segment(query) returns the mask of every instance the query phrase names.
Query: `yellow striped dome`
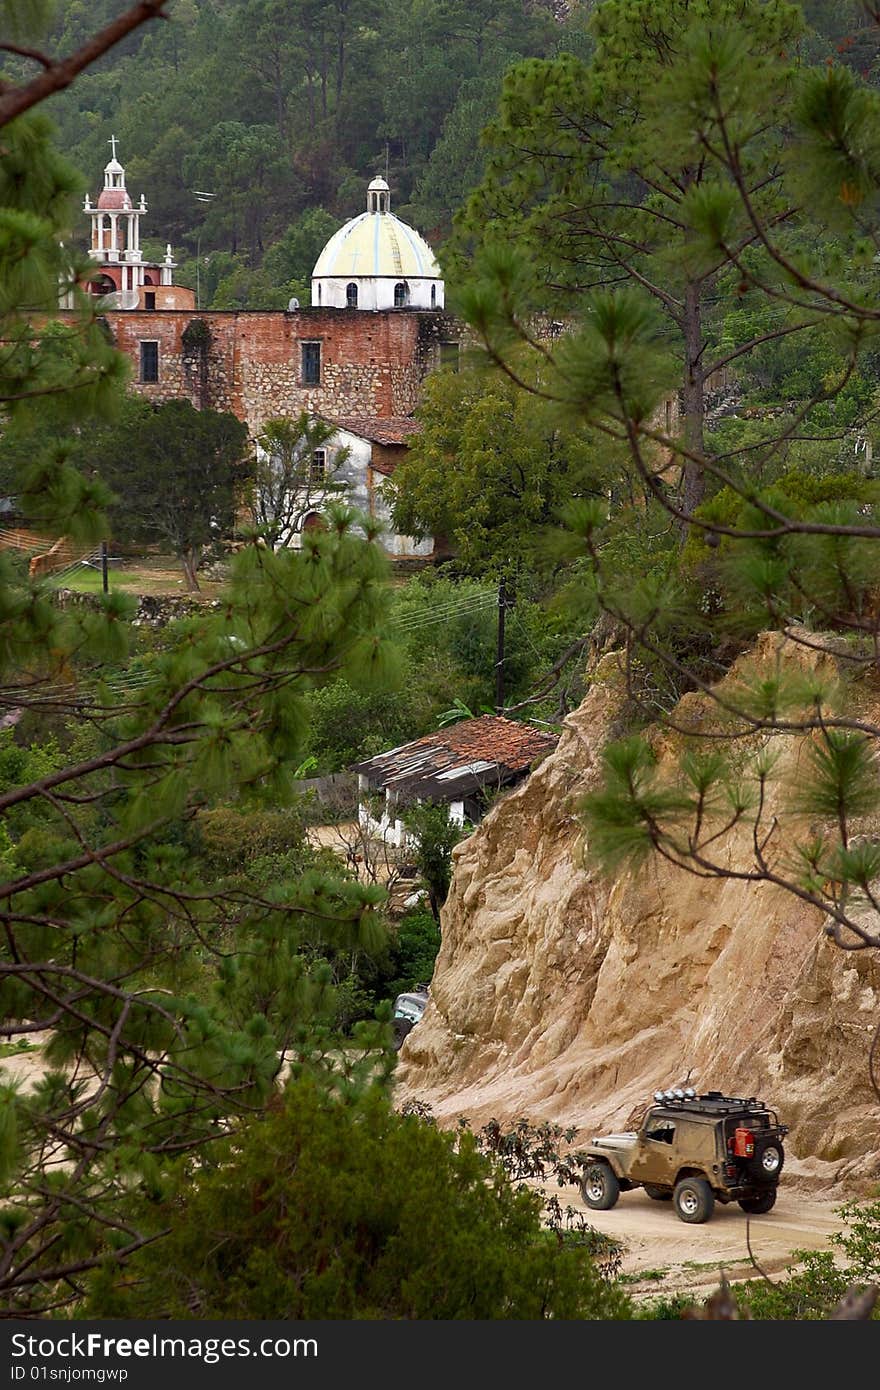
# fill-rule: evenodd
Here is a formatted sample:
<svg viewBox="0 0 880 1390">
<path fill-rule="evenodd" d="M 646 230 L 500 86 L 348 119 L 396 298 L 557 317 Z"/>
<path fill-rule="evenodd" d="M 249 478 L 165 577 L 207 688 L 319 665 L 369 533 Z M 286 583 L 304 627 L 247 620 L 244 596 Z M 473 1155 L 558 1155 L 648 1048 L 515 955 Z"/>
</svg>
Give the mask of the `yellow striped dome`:
<svg viewBox="0 0 880 1390">
<path fill-rule="evenodd" d="M 374 277 L 440 279 L 441 271 L 433 251 L 421 235 L 390 212 L 364 212 L 347 223 L 332 236 L 320 254 L 313 271 L 313 278 L 328 277 Z"/>
</svg>

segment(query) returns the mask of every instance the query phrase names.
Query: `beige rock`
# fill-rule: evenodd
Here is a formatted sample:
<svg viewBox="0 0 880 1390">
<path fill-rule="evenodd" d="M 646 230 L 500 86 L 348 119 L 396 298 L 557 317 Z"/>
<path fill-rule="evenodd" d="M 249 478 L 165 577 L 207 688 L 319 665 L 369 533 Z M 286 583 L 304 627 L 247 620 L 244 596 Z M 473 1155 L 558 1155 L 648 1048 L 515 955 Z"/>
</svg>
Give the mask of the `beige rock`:
<svg viewBox="0 0 880 1390">
<path fill-rule="evenodd" d="M 762 1097 L 790 1124 L 791 1173 L 819 1183 L 856 1180 L 864 1189 L 880 1178 L 880 1106 L 868 1080 L 868 1051 L 875 1026 L 880 970 L 875 951 L 843 952 L 826 937 L 821 913 L 781 889 L 735 880 L 702 880 L 656 859 L 608 883 L 584 855 L 576 801 L 597 783 L 599 756 L 621 710 L 618 682 L 606 658 L 583 705 L 566 720 L 560 743 L 523 785 L 498 803 L 477 830 L 456 849 L 452 889 L 443 913 L 442 942 L 427 1012 L 404 1046 L 398 1069 L 398 1098 L 428 1101 L 441 1123 L 465 1113 L 474 1123 L 528 1117 L 593 1131 L 626 1124 L 656 1088 L 683 1085 Z M 713 714 L 708 700 L 688 695 L 678 713 L 703 722 Z M 775 659 L 776 639 L 768 635 L 758 645 L 758 659 Z M 747 862 L 743 847 L 734 841 L 724 846 L 733 866 Z M 782 758 L 795 765 L 802 748 L 788 739 Z M 669 756 L 675 738 L 666 733 L 656 739 L 661 756 Z M 795 649 L 795 660 L 810 665 L 815 659 Z"/>
</svg>

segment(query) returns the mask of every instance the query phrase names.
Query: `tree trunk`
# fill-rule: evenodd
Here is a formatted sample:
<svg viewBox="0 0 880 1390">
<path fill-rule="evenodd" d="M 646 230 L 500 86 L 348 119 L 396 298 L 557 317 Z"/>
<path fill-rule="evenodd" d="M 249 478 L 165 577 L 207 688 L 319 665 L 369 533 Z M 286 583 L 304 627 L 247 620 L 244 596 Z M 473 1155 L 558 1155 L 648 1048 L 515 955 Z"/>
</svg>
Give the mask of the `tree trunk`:
<svg viewBox="0 0 880 1390">
<path fill-rule="evenodd" d="M 180 557 L 188 592 L 193 593 L 200 593 L 201 591 L 196 572 L 199 556 L 198 548 L 182 551 Z"/>
<path fill-rule="evenodd" d="M 704 448 L 704 378 L 702 366 L 703 342 L 701 296 L 704 282 L 688 282 L 685 292 L 685 306 L 684 329 L 685 348 L 684 379 L 682 393 L 683 421 L 684 444 L 691 453 L 702 455 Z M 702 466 L 688 458 L 683 467 L 681 488 L 682 510 L 689 515 L 701 504 L 705 490 L 705 478 Z"/>
</svg>

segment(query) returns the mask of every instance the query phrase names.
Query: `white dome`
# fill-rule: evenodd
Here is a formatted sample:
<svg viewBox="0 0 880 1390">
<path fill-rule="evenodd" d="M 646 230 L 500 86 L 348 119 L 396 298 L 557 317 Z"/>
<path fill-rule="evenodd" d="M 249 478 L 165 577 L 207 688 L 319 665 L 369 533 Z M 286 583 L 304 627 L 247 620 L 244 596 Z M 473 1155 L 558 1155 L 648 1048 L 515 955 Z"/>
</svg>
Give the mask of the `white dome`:
<svg viewBox="0 0 880 1390">
<path fill-rule="evenodd" d="M 421 235 L 389 211 L 388 183 L 378 176 L 368 186 L 368 210 L 347 222 L 329 239 L 319 256 L 312 273 L 312 303 L 314 307 L 347 307 L 369 309 L 400 307 L 432 309 L 443 307 L 444 289 L 440 267 L 431 248 Z"/>
</svg>

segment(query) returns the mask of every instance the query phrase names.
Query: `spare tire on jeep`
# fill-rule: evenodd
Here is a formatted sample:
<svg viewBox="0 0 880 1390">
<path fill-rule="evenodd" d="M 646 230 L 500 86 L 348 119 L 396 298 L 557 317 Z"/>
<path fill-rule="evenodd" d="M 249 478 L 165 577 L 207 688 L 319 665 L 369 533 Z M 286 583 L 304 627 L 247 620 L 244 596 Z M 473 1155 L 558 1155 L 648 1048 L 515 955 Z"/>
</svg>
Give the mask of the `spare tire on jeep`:
<svg viewBox="0 0 880 1390">
<path fill-rule="evenodd" d="M 776 1182 L 782 1170 L 784 1162 L 784 1152 L 781 1144 L 772 1138 L 762 1145 L 756 1144 L 755 1153 L 749 1164 L 749 1172 L 756 1180 L 766 1182 Z"/>
</svg>

